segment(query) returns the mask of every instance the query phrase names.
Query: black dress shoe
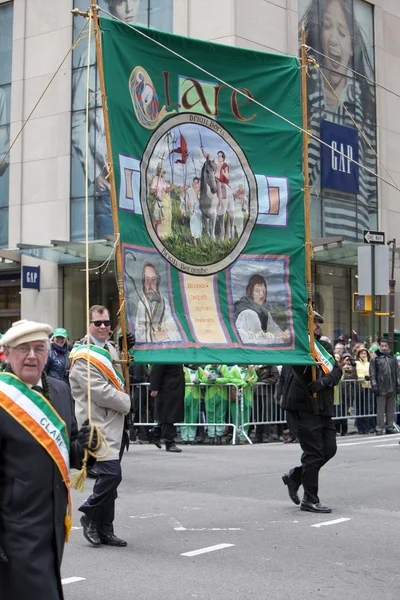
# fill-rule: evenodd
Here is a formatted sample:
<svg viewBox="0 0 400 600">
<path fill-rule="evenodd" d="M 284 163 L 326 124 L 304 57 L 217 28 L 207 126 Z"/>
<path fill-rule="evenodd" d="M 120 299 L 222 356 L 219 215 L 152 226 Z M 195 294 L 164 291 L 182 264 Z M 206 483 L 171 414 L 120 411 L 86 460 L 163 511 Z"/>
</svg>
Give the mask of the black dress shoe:
<svg viewBox="0 0 400 600">
<path fill-rule="evenodd" d="M 177 453 L 178 453 L 182 452 L 182 449 L 178 447 L 177 447 L 175 443 L 171 444 L 166 444 L 166 451 Z"/>
<path fill-rule="evenodd" d="M 317 503 L 307 502 L 303 500 L 301 504 L 300 510 L 305 511 L 307 511 L 317 513 L 331 513 L 332 511 L 333 510 L 329 507 L 323 505 L 319 502 Z"/>
<path fill-rule="evenodd" d="M 80 519 L 81 524 L 83 528 L 83 534 L 85 538 L 88 542 L 94 546 L 100 546 L 101 544 L 100 538 L 96 527 L 94 523 L 88 519 L 87 515 L 82 515 Z"/>
<path fill-rule="evenodd" d="M 290 498 L 294 504 L 298 505 L 300 504 L 300 500 L 297 491 L 298 493 L 299 486 L 296 485 L 291 479 L 289 474 L 286 474 L 282 476 L 282 480 L 284 484 L 288 487 L 288 493 Z"/>
<path fill-rule="evenodd" d="M 101 536 L 100 539 L 101 544 L 118 547 L 123 547 L 127 546 L 127 542 L 119 538 L 114 534 L 109 534 L 106 536 Z"/>
</svg>

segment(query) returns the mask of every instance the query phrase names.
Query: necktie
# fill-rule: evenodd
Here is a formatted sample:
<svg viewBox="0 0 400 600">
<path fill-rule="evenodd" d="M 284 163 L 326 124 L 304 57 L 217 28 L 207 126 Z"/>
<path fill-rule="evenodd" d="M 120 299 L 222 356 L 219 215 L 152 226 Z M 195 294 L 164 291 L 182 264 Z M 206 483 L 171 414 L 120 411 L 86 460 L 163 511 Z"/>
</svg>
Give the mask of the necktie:
<svg viewBox="0 0 400 600">
<path fill-rule="evenodd" d="M 44 391 L 42 387 L 38 385 L 34 385 L 36 386 L 32 386 L 32 388 L 30 388 L 38 392 L 43 395 L 44 395 Z"/>
</svg>

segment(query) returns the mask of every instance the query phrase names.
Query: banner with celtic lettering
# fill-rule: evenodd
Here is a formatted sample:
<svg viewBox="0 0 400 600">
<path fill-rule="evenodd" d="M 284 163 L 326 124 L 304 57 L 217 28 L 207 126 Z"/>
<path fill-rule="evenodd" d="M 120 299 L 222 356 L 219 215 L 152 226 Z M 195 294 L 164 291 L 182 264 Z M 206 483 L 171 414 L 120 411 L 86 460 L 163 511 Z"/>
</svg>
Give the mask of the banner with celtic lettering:
<svg viewBox="0 0 400 600">
<path fill-rule="evenodd" d="M 302 157 L 302 134 L 295 125 L 301 126 L 300 71 L 297 58 L 241 49 L 177 36 L 101 18 L 103 63 L 112 150 L 122 250 L 128 328 L 136 334 L 135 360 L 148 363 L 303 364 L 310 362 L 307 325 Z"/>
</svg>

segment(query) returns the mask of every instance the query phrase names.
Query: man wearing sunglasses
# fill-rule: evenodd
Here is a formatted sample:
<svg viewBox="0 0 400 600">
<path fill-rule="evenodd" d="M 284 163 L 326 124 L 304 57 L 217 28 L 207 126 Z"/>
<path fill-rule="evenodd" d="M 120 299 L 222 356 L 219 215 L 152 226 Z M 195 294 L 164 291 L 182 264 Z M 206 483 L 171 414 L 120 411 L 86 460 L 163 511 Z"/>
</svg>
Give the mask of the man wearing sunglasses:
<svg viewBox="0 0 400 600">
<path fill-rule="evenodd" d="M 81 522 L 85 539 L 95 547 L 102 544 L 120 547 L 126 546 L 127 542 L 114 535 L 113 523 L 117 490 L 122 478 L 120 461 L 125 417 L 131 409 L 130 397 L 124 390 L 124 385 L 119 366 L 113 362 L 119 359 L 119 352 L 109 341 L 111 329 L 110 311 L 104 306 L 96 305 L 89 309 L 89 324 L 90 344 L 88 350 L 87 339 L 83 339 L 80 346 L 73 350 L 70 378 L 71 389 L 75 402 L 76 416 L 79 424 L 88 420 L 88 402 L 91 402 L 91 423 L 98 427 L 107 442 L 109 451 L 104 443 L 98 451 L 98 459 L 96 465 L 97 476 L 92 493 L 79 509 L 83 514 Z M 134 335 L 127 334 L 128 348 L 134 346 Z M 88 360 L 90 367 L 90 384 L 88 376 Z"/>
<path fill-rule="evenodd" d="M 1 341 L 4 346 L 6 362 L 5 370 L 0 375 L 0 593 L 1 599 L 42 598 L 48 600 L 59 600 L 63 598 L 60 568 L 64 546 L 72 526 L 69 487 L 69 467 L 80 468 L 84 450 L 89 446 L 90 428 L 86 423 L 78 432 L 70 390 L 65 382 L 47 376 L 43 370 L 49 353 L 49 334 L 53 329 L 46 324 L 23 320 L 17 322 L 6 332 Z M 97 443 L 97 436 L 94 431 L 92 449 Z"/>
</svg>

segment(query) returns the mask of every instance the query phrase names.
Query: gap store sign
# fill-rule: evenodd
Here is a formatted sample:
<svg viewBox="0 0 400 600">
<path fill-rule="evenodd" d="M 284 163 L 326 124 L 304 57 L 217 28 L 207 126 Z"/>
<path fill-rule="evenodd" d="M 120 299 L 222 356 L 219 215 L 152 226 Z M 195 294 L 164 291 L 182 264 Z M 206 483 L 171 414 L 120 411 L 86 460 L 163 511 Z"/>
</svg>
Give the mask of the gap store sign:
<svg viewBox="0 0 400 600">
<path fill-rule="evenodd" d="M 359 167 L 352 160 L 359 161 L 358 144 L 358 131 L 354 129 L 325 120 L 323 120 L 321 126 L 321 139 L 332 147 L 322 146 L 321 151 L 321 165 L 322 187 L 338 190 L 349 193 L 357 194 L 359 190 Z"/>
</svg>

